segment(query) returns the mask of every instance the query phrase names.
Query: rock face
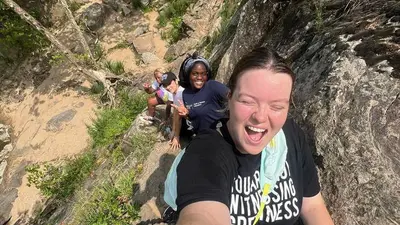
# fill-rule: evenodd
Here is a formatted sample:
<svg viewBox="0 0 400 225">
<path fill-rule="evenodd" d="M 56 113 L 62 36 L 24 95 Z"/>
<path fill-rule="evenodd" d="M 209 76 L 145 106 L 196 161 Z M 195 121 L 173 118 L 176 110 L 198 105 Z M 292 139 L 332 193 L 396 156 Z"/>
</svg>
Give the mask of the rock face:
<svg viewBox="0 0 400 225">
<path fill-rule="evenodd" d="M 95 3 L 86 8 L 85 11 L 83 13 L 83 21 L 89 29 L 94 31 L 100 28 L 104 25 L 105 19 L 106 14 L 105 9 L 102 4 L 96 3 Z"/>
<path fill-rule="evenodd" d="M 262 45 L 272 47 L 289 60 L 297 77 L 291 114 L 304 129 L 309 138 L 319 172 L 323 195 L 336 224 L 350 225 L 363 224 L 386 225 L 400 223 L 400 133 L 400 44 L 398 15 L 400 11 L 400 6 L 397 1 L 364 1 L 359 5 L 340 0 L 324 2 L 321 17 L 316 16 L 319 9 L 309 1 L 272 1 L 250 0 L 236 13 L 239 17 L 231 35 L 212 53 L 213 65 L 219 65 L 217 79 L 226 81 L 240 57 L 255 47 Z"/>
<path fill-rule="evenodd" d="M 2 150 L 6 145 L 10 143 L 10 135 L 8 131 L 9 129 L 9 127 L 5 125 L 1 124 L 0 125 L 0 150 Z"/>
<path fill-rule="evenodd" d="M 11 152 L 12 148 L 10 135 L 9 132 L 9 127 L 5 125 L 1 124 L 0 125 L 0 185 L 2 184 L 5 171 L 7 166 L 7 162 L 6 160 L 8 156 L 8 153 Z"/>
</svg>

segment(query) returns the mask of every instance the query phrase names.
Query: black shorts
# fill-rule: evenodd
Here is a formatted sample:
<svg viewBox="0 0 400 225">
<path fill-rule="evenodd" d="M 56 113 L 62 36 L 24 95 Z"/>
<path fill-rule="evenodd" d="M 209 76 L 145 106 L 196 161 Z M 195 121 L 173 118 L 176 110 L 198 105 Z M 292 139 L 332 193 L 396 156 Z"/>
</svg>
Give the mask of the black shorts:
<svg viewBox="0 0 400 225">
<path fill-rule="evenodd" d="M 156 92 L 155 96 L 158 104 L 165 104 L 165 101 L 164 103 L 163 99 L 160 98 L 157 94 Z"/>
</svg>

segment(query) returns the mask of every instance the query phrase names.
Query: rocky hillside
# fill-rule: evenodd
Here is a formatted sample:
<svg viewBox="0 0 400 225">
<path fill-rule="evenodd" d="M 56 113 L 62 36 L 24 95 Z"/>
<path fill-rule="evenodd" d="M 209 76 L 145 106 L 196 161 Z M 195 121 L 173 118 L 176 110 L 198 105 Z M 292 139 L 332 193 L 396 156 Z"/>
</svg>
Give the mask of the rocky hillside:
<svg viewBox="0 0 400 225">
<path fill-rule="evenodd" d="M 220 42 L 214 49 L 211 57 L 214 67 L 218 69 L 217 79 L 226 81 L 240 57 L 256 46 L 271 46 L 290 60 L 297 76 L 291 115 L 301 124 L 309 137 L 320 174 L 323 193 L 336 224 L 357 225 L 355 224 L 394 225 L 400 224 L 400 160 L 400 29 L 400 1 L 376 0 L 353 1 L 347 0 L 323 1 L 248 0 L 237 12 L 229 25 L 230 32 L 224 35 Z"/>
</svg>

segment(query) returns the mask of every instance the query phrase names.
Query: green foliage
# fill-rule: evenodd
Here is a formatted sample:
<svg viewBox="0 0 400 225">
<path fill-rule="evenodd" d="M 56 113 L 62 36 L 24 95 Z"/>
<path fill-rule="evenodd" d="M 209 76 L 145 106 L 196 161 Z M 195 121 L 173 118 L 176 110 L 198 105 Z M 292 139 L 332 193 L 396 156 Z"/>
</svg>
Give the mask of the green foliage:
<svg viewBox="0 0 400 225">
<path fill-rule="evenodd" d="M 74 1 L 70 1 L 69 5 L 69 9 L 72 10 L 70 11 L 74 13 L 75 12 L 80 8 L 81 8 L 81 6 L 85 4 L 78 2 Z"/>
<path fill-rule="evenodd" d="M 94 82 L 90 89 L 90 93 L 94 95 L 103 93 L 104 89 L 104 87 L 103 83 L 99 82 L 95 82 L 95 84 Z"/>
<path fill-rule="evenodd" d="M 22 19 L 12 10 L 7 8 L 4 3 L 0 2 L 0 54 L 9 58 L 17 57 L 13 59 L 24 57 L 31 53 L 49 46 L 50 42 L 46 39 L 44 35 L 38 31 L 33 27 Z M 37 16 L 37 12 L 28 12 L 33 16 Z M 11 56 L 13 52 L 16 52 L 15 56 Z"/>
<path fill-rule="evenodd" d="M 116 45 L 109 49 L 108 52 L 112 52 L 113 50 L 120 49 L 129 48 L 130 46 L 129 42 L 125 41 L 121 41 L 123 42 L 120 42 Z"/>
<path fill-rule="evenodd" d="M 131 0 L 132 7 L 135 9 L 142 9 L 144 7 L 142 3 L 141 4 L 141 0 Z"/>
<path fill-rule="evenodd" d="M 94 64 L 94 63 L 88 54 L 76 54 L 75 57 L 80 61 L 89 66 L 95 65 Z"/>
<path fill-rule="evenodd" d="M 63 200 L 67 198 L 73 194 L 75 190 L 90 173 L 94 166 L 96 161 L 95 155 L 91 152 L 87 152 L 83 154 L 67 160 L 63 165 L 59 165 L 57 166 L 49 163 L 45 163 L 42 165 L 38 164 L 38 163 L 30 165 L 25 168 L 28 174 L 28 186 L 34 185 L 35 187 L 39 189 L 42 194 L 49 197 L 53 197 L 56 199 Z"/>
<path fill-rule="evenodd" d="M 147 157 L 150 153 L 157 139 L 156 138 L 155 134 L 148 134 L 138 133 L 134 135 L 133 136 L 131 140 L 132 148 L 134 149 L 134 153 L 133 153 L 138 162 L 143 162 Z"/>
<path fill-rule="evenodd" d="M 50 64 L 54 66 L 54 65 L 58 65 L 62 63 L 66 58 L 61 52 L 58 52 L 56 53 L 52 55 L 51 54 L 51 59 L 49 61 Z"/>
<path fill-rule="evenodd" d="M 120 75 L 124 73 L 125 72 L 124 68 L 124 64 L 122 62 L 118 61 L 106 61 L 105 64 L 105 66 L 108 70 L 116 75 Z"/>
<path fill-rule="evenodd" d="M 111 154 L 112 164 L 114 165 L 118 165 L 118 163 L 122 162 L 125 158 L 125 156 L 122 150 L 122 148 L 120 144 L 118 147 L 112 150 Z"/>
<path fill-rule="evenodd" d="M 94 48 L 93 55 L 94 59 L 97 61 L 101 59 L 106 54 L 104 54 L 105 52 L 104 47 L 103 49 L 100 43 L 97 43 Z"/>
<path fill-rule="evenodd" d="M 323 5 L 321 1 L 322 0 L 313 0 L 312 2 L 314 6 L 315 12 L 315 22 L 317 31 L 321 32 L 324 26 L 323 15 Z"/>
<path fill-rule="evenodd" d="M 172 44 L 175 43 L 181 39 L 182 37 L 183 28 L 182 27 L 182 18 L 180 17 L 174 17 L 173 19 L 172 17 L 171 24 L 172 26 L 167 32 L 163 33 L 162 38 L 167 39 L 171 45 Z"/>
<path fill-rule="evenodd" d="M 121 101 L 117 107 L 113 109 L 105 109 L 97 113 L 97 119 L 93 122 L 92 126 L 88 127 L 89 133 L 92 138 L 93 142 L 93 147 L 103 147 L 108 145 L 112 143 L 127 130 L 138 113 L 139 114 L 147 105 L 147 100 L 146 95 L 142 93 L 134 95 L 133 97 L 128 95 L 128 93 L 124 92 L 120 95 Z"/>
<path fill-rule="evenodd" d="M 103 225 L 109 224 L 118 225 L 133 224 L 135 220 L 140 218 L 139 215 L 140 208 L 138 205 L 131 202 L 132 189 L 135 179 L 135 172 L 129 172 L 121 175 L 115 179 L 113 183 L 113 178 L 99 186 L 95 187 L 91 195 L 87 197 L 77 206 L 76 215 L 74 219 L 76 224 L 89 225 Z"/>
<path fill-rule="evenodd" d="M 181 18 L 185 13 L 187 9 L 190 4 L 196 2 L 193 0 L 171 0 L 168 5 L 160 14 L 158 19 L 159 23 L 160 26 L 163 27 L 167 25 L 168 21 L 172 20 L 174 18 Z"/>
<path fill-rule="evenodd" d="M 169 63 L 175 60 L 175 58 L 171 56 L 168 56 L 164 59 Z"/>
</svg>

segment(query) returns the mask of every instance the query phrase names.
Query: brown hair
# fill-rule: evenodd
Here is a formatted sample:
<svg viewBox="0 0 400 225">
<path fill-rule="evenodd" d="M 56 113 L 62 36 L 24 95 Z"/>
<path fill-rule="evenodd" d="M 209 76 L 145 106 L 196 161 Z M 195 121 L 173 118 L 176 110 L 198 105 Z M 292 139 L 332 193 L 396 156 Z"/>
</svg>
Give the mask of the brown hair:
<svg viewBox="0 0 400 225">
<path fill-rule="evenodd" d="M 233 95 L 237 84 L 237 82 L 243 73 L 249 70 L 256 69 L 264 69 L 271 70 L 277 73 L 284 73 L 290 75 L 294 84 L 295 79 L 295 75 L 284 59 L 277 54 L 276 52 L 269 48 L 265 47 L 259 47 L 242 57 L 236 65 L 231 75 L 227 85 Z"/>
</svg>

